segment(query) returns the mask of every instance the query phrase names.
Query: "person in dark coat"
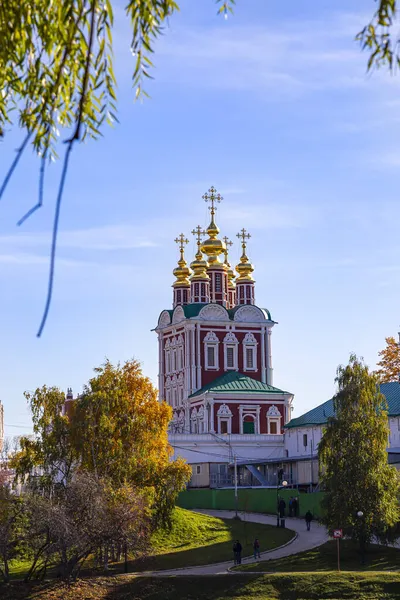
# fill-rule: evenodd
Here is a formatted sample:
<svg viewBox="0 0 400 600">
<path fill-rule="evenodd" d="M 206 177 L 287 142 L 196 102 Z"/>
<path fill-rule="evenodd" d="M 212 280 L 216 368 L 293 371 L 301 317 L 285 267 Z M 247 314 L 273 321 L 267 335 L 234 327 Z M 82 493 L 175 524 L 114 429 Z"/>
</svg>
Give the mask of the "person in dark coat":
<svg viewBox="0 0 400 600">
<path fill-rule="evenodd" d="M 285 502 L 283 498 L 281 498 L 279 502 L 279 514 L 280 518 L 284 518 L 285 516 L 286 503 Z"/>
<path fill-rule="evenodd" d="M 234 561 L 234 565 L 238 564 L 237 561 L 237 545 L 238 541 L 236 539 L 233 544 L 233 549 Z"/>
<path fill-rule="evenodd" d="M 292 517 L 293 515 L 293 497 L 290 497 L 289 502 L 289 517 Z"/>
<path fill-rule="evenodd" d="M 241 560 L 242 546 L 239 540 L 237 540 L 236 543 L 236 550 L 237 564 L 241 565 Z"/>
<path fill-rule="evenodd" d="M 307 531 L 310 531 L 311 521 L 313 520 L 313 516 L 309 509 L 305 514 L 305 518 L 307 529 Z"/>
<path fill-rule="evenodd" d="M 260 544 L 258 539 L 256 538 L 253 544 L 254 554 L 254 559 L 260 558 Z"/>
<path fill-rule="evenodd" d="M 293 513 L 296 518 L 298 516 L 299 506 L 298 498 L 296 497 L 294 498 L 293 499 L 292 507 L 293 509 Z"/>
</svg>

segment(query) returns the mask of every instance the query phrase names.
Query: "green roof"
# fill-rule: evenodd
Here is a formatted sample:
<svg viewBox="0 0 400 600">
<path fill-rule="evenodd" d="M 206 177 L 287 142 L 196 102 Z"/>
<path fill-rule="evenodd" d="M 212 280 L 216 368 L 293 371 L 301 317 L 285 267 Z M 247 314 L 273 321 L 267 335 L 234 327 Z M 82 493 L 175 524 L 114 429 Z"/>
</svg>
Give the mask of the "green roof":
<svg viewBox="0 0 400 600">
<path fill-rule="evenodd" d="M 184 312 L 186 318 L 191 318 L 197 316 L 202 308 L 208 305 L 206 304 L 208 303 L 191 303 L 193 304 L 182 305 Z"/>
<path fill-rule="evenodd" d="M 316 425 L 322 425 L 326 423 L 329 417 L 334 416 L 334 410 L 333 399 L 331 399 L 311 410 L 299 417 L 293 419 L 284 427 L 289 428 L 302 427 Z M 392 382 L 388 383 L 382 383 L 380 386 L 380 391 L 386 398 L 388 406 L 388 413 L 389 417 L 392 417 L 400 415 L 400 383 L 396 382 Z"/>
<path fill-rule="evenodd" d="M 192 318 L 197 317 L 200 312 L 208 303 L 193 303 L 185 305 L 177 305 L 182 308 L 184 312 L 185 318 L 189 319 Z M 243 305 L 234 307 L 233 309 L 228 309 L 227 312 L 230 320 L 234 320 L 235 313 L 238 309 L 243 307 Z M 266 308 L 255 307 L 263 312 L 267 320 L 272 320 L 270 312 Z M 170 320 L 172 321 L 173 314 L 175 309 L 171 310 L 170 309 L 166 309 L 170 316 Z"/>
<path fill-rule="evenodd" d="M 280 394 L 287 393 L 280 389 L 259 381 L 235 371 L 232 371 L 224 374 L 205 386 L 190 396 L 191 398 L 201 395 L 207 392 L 214 393 L 242 393 L 265 394 Z"/>
</svg>

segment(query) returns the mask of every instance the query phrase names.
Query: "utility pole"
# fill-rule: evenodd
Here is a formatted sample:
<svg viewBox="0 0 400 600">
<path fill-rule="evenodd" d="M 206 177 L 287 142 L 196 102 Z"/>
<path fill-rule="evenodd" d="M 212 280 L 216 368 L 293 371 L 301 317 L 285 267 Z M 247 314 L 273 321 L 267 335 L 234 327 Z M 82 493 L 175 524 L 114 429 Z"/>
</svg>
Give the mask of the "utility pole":
<svg viewBox="0 0 400 600">
<path fill-rule="evenodd" d="M 235 452 L 234 457 L 234 476 L 235 496 L 235 505 L 236 519 L 238 516 L 238 491 L 237 472 L 237 457 Z"/>
</svg>

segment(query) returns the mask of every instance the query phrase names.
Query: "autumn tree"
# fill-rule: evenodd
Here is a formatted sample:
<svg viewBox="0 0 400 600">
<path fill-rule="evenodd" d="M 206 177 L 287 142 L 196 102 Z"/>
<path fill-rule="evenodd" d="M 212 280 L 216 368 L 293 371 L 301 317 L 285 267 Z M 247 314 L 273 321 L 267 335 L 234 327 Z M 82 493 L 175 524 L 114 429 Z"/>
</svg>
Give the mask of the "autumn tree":
<svg viewBox="0 0 400 600">
<path fill-rule="evenodd" d="M 324 513 L 324 521 L 330 533 L 337 528 L 341 528 L 347 536 L 358 542 L 363 554 L 366 544 L 375 536 L 383 541 L 391 527 L 398 523 L 400 517 L 399 505 L 400 480 L 396 468 L 389 465 L 386 450 L 389 432 L 386 400 L 379 390 L 376 376 L 370 373 L 368 367 L 354 355 L 350 355 L 349 365 L 338 367 L 336 379 L 338 390 L 333 400 L 335 415 L 329 419 L 319 447 L 319 458 L 321 470 L 321 483 L 325 492 L 323 501 Z"/>
<path fill-rule="evenodd" d="M 171 408 L 165 403 L 158 402 L 156 390 L 149 379 L 143 375 L 139 362 L 134 360 L 115 366 L 108 362 L 95 369 L 95 375 L 84 388 L 84 393 L 77 399 L 68 415 L 63 414 L 65 396 L 58 388 L 45 386 L 25 395 L 32 412 L 34 438 L 20 438 L 21 450 L 17 453 L 12 462 L 18 476 L 24 479 L 28 477 L 30 484 L 50 496 L 57 487 L 66 488 L 78 471 L 94 474 L 95 478 L 108 480 L 116 490 L 128 485 L 145 490 L 152 509 L 155 524 L 168 524 L 177 494 L 185 485 L 191 474 L 190 467 L 181 459 L 171 461 L 172 450 L 168 442 L 167 428 L 171 418 Z"/>
<path fill-rule="evenodd" d="M 390 382 L 395 382 L 399 381 L 400 375 L 400 343 L 396 342 L 395 337 L 388 337 L 385 339 L 386 343 L 386 347 L 378 353 L 381 359 L 377 364 L 379 368 L 376 372 L 379 381 L 383 383 Z"/>
<path fill-rule="evenodd" d="M 34 436 L 21 436 L 20 441 L 20 451 L 15 453 L 10 462 L 11 466 L 15 468 L 17 476 L 23 479 L 27 477 L 34 483 L 42 488 L 52 489 L 55 484 L 66 486 L 71 477 L 74 466 L 77 460 L 75 449 L 72 443 L 71 428 L 71 422 L 70 417 L 62 413 L 65 400 L 65 394 L 56 387 L 43 386 L 32 393 L 26 391 L 25 395 L 31 411 Z"/>
<path fill-rule="evenodd" d="M 176 497 L 190 477 L 191 469 L 182 459 L 171 461 L 171 448 L 168 442 L 167 428 L 172 416 L 170 407 L 164 402 L 160 403 L 157 398 L 157 391 L 149 379 L 143 375 L 139 361 L 133 360 L 121 365 L 113 365 L 108 361 L 100 367 L 95 369 L 95 376 L 89 382 L 77 402 L 72 424 L 74 443 L 82 468 L 95 473 L 99 476 L 109 478 L 116 487 L 128 483 L 148 490 L 154 511 L 154 519 L 168 525 Z"/>
</svg>

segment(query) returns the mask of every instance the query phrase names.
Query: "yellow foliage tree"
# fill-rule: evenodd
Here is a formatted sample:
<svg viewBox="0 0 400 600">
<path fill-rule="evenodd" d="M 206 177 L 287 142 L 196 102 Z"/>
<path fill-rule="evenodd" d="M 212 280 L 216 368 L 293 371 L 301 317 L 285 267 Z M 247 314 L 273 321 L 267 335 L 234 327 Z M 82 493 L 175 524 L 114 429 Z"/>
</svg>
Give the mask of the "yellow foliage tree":
<svg viewBox="0 0 400 600">
<path fill-rule="evenodd" d="M 386 347 L 378 353 L 381 359 L 377 364 L 379 368 L 376 372 L 380 382 L 382 383 L 398 381 L 400 376 L 400 343 L 397 343 L 394 337 L 388 337 L 385 339 L 386 343 Z"/>
</svg>

